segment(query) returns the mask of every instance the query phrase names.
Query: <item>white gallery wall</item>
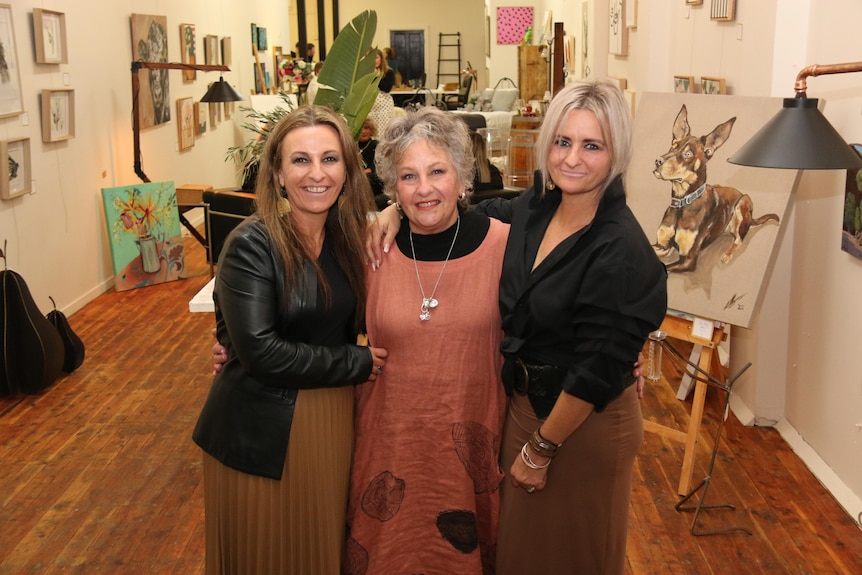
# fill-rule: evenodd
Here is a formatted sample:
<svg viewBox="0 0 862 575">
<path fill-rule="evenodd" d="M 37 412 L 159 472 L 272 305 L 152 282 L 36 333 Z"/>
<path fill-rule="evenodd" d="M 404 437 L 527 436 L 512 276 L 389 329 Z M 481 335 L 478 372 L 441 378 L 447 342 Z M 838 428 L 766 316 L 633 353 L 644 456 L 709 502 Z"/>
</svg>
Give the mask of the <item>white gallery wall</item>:
<svg viewBox="0 0 862 575">
<path fill-rule="evenodd" d="M 14 0 L 12 7 L 25 114 L 0 119 L 0 139 L 30 137 L 33 194 L 0 202 L 0 243 L 7 241 L 7 266 L 22 274 L 41 309 L 50 310 L 49 296 L 53 297 L 59 308 L 70 314 L 112 285 L 113 276 L 100 196 L 101 188 L 140 183 L 133 170 L 130 14 L 166 15 L 170 62 L 180 62 L 180 23 L 196 25 L 197 49 L 202 59 L 204 35 L 231 36 L 234 62 L 225 78 L 245 95 L 253 86 L 250 22 L 267 27 L 270 44 L 287 44 L 287 12 L 284 3 L 272 0 L 238 3 L 197 0 L 168 1 L 64 0 L 49 1 Z M 176 184 L 201 183 L 221 187 L 235 185 L 235 166 L 224 161 L 226 149 L 243 139 L 238 121 L 224 122 L 198 139 L 193 149 L 178 152 L 175 100 L 181 97 L 201 98 L 209 82 L 218 80 L 218 72 L 198 73 L 195 83 L 183 83 L 180 71 L 170 71 L 171 122 L 141 132 L 142 169 L 152 181 L 173 180 Z M 42 143 L 39 98 L 42 89 L 74 88 L 76 137 L 62 142 Z M 36 64 L 32 27 L 33 7 L 65 13 L 69 63 L 57 65 Z"/>
</svg>

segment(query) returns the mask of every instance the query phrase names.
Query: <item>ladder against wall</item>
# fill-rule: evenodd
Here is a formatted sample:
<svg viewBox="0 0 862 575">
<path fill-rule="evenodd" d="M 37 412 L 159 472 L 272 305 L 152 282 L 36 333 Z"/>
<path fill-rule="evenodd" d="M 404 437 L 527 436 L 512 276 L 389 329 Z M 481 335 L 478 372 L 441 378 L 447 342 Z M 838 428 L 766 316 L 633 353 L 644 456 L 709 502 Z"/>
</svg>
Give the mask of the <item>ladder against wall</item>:
<svg viewBox="0 0 862 575">
<path fill-rule="evenodd" d="M 437 71 L 437 84 L 456 83 L 460 83 L 461 61 L 461 35 L 459 31 L 455 33 L 439 33 Z"/>
</svg>

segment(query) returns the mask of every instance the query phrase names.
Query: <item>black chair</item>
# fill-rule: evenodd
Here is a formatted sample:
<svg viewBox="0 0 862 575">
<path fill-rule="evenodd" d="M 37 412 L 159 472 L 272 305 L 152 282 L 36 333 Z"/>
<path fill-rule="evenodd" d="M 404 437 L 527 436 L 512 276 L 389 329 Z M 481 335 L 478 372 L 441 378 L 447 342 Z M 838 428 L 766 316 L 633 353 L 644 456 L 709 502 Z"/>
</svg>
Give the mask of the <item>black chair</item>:
<svg viewBox="0 0 862 575">
<path fill-rule="evenodd" d="M 254 194 L 229 190 L 217 190 L 203 192 L 203 201 L 209 205 L 207 212 L 208 239 L 210 247 L 211 260 L 213 264 L 217 263 L 224 242 L 232 230 L 244 219 L 255 212 Z"/>
<path fill-rule="evenodd" d="M 480 114 L 474 114 L 460 113 L 455 115 L 464 122 L 465 122 L 469 130 L 474 132 L 487 127 L 486 120 L 484 116 Z"/>
<path fill-rule="evenodd" d="M 448 109 L 453 110 L 464 107 L 468 103 L 473 79 L 472 74 L 462 74 L 459 86 L 458 94 L 453 96 L 451 95 L 446 97 L 445 102 Z"/>
</svg>

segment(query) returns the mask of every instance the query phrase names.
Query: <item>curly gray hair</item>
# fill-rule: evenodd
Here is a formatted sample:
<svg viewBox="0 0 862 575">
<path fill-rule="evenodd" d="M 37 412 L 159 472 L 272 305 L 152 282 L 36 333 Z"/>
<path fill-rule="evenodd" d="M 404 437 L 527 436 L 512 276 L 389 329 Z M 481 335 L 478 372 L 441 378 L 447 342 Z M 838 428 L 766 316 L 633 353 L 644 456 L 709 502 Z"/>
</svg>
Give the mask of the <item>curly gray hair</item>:
<svg viewBox="0 0 862 575">
<path fill-rule="evenodd" d="M 407 148 L 418 141 L 425 141 L 432 146 L 445 150 L 449 155 L 455 169 L 458 185 L 465 191 L 465 197 L 458 202 L 465 207 L 469 204 L 469 198 L 472 193 L 473 180 L 476 167 L 467 125 L 454 114 L 448 113 L 433 107 L 425 107 L 396 119 L 389 123 L 376 149 L 375 160 L 377 174 L 383 183 L 385 194 L 392 202 L 396 202 L 397 168 Z"/>
</svg>

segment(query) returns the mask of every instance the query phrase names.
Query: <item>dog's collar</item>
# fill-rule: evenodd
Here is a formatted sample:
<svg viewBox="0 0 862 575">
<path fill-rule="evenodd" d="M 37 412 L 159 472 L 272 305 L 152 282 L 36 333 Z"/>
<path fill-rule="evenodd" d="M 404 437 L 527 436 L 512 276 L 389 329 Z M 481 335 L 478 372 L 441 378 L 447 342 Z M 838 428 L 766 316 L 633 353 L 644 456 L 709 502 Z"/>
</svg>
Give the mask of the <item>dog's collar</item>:
<svg viewBox="0 0 862 575">
<path fill-rule="evenodd" d="M 673 208 L 680 208 L 689 205 L 702 195 L 706 189 L 706 182 L 695 191 L 681 198 L 671 198 L 670 206 Z"/>
</svg>

